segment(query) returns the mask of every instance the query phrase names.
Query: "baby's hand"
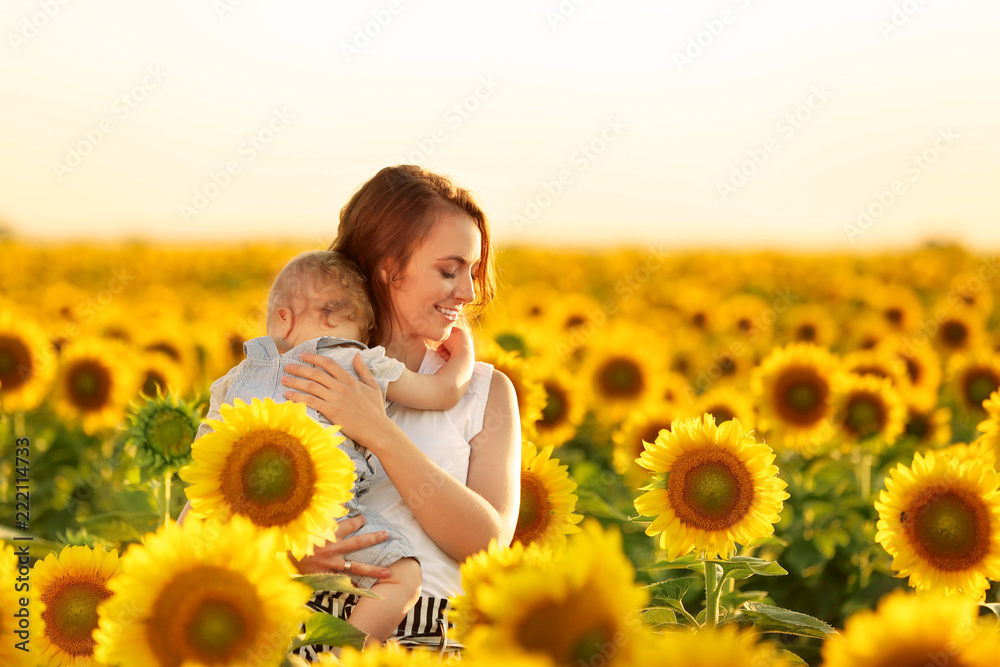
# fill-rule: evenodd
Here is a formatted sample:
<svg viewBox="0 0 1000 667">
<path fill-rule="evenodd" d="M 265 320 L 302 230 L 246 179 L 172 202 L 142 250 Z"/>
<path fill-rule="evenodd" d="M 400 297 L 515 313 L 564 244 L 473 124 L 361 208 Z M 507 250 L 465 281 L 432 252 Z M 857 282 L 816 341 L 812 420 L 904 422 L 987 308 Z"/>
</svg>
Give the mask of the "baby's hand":
<svg viewBox="0 0 1000 667">
<path fill-rule="evenodd" d="M 456 326 L 451 329 L 449 337 L 439 345 L 438 351 L 447 361 L 453 357 L 460 358 L 467 357 L 474 357 L 473 343 L 470 334 L 465 330 Z"/>
</svg>

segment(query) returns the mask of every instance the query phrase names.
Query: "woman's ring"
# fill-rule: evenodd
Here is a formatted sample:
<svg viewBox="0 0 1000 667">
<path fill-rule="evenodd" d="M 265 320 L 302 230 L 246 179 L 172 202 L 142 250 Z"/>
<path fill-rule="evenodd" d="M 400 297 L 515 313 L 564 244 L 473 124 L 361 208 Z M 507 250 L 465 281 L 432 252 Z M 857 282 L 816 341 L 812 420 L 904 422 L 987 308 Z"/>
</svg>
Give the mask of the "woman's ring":
<svg viewBox="0 0 1000 667">
<path fill-rule="evenodd" d="M 352 568 L 352 561 L 345 559 L 344 562 L 343 571 L 346 573 L 350 573 Z"/>
</svg>

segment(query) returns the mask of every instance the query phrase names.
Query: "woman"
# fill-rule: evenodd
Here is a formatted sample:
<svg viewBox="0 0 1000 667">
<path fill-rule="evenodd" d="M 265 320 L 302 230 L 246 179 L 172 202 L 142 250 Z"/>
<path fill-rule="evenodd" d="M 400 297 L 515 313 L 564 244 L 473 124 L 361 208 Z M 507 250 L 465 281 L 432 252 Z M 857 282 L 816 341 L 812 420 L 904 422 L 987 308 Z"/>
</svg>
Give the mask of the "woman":
<svg viewBox="0 0 1000 667">
<path fill-rule="evenodd" d="M 422 411 L 396 406 L 385 413 L 381 395 L 365 366 L 355 360 L 360 382 L 324 357 L 303 354 L 303 360 L 315 366 L 289 366 L 283 382 L 289 389 L 285 397 L 316 409 L 379 459 L 379 470 L 365 501 L 406 532 L 420 555 L 424 586 L 421 599 L 395 635 L 401 644 L 447 643 L 446 599 L 461 593 L 459 566 L 465 558 L 487 547 L 492 538 L 508 545 L 515 529 L 519 501 L 520 443 L 516 398 L 510 380 L 485 364 L 478 364 L 468 392 L 454 409 L 443 412 Z M 493 255 L 486 217 L 469 193 L 444 178 L 411 165 L 383 169 L 359 189 L 341 212 L 338 235 L 330 248 L 354 260 L 368 280 L 376 325 L 371 339 L 412 370 L 431 374 L 442 361 L 434 348 L 470 310 L 484 306 L 494 295 Z M 338 571 L 380 577 L 388 572 L 344 558 L 352 551 L 372 544 L 372 537 L 345 537 L 358 528 L 361 520 L 347 520 L 338 528 L 338 542 L 328 543 L 297 565 L 302 573 Z M 349 613 L 351 601 L 323 594 L 313 598 L 313 608 L 340 614 Z"/>
</svg>

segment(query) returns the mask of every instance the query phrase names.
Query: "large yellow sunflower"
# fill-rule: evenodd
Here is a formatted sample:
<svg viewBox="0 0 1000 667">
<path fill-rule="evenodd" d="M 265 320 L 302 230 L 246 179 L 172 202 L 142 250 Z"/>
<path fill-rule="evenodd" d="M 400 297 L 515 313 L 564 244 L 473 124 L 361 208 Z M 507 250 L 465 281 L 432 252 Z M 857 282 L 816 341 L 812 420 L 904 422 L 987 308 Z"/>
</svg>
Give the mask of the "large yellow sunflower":
<svg viewBox="0 0 1000 667">
<path fill-rule="evenodd" d="M 554 666 L 578 667 L 603 658 L 608 666 L 631 665 L 640 645 L 649 632 L 636 617 L 647 599 L 646 591 L 634 584 L 634 569 L 624 553 L 618 532 L 604 532 L 596 521 L 588 521 L 581 533 L 570 537 L 565 551 L 555 552 L 548 566 L 535 568 L 521 567 L 499 574 L 491 584 L 484 585 L 478 597 L 483 619 L 470 633 L 466 643 L 470 654 L 533 654 L 549 659 Z"/>
<path fill-rule="evenodd" d="M 795 343 L 773 351 L 753 373 L 752 388 L 758 405 L 758 425 L 764 433 L 771 435 L 771 441 L 781 448 L 790 448 L 810 453 L 830 439 L 833 434 L 831 423 L 833 412 L 832 400 L 834 377 L 839 371 L 839 363 L 829 352 L 812 344 Z"/>
<path fill-rule="evenodd" d="M 720 627 L 706 627 L 696 632 L 684 630 L 665 632 L 657 636 L 654 641 L 644 644 L 635 665 L 651 665 L 666 664 L 687 667 L 788 667 L 790 663 L 768 643 L 760 642 L 753 632 L 740 632 L 734 624 Z"/>
<path fill-rule="evenodd" d="M 577 525 L 584 517 L 574 513 L 577 497 L 574 493 L 578 485 L 569 477 L 566 465 L 559 465 L 559 460 L 551 458 L 553 448 L 551 444 L 539 450 L 526 440 L 522 445 L 522 464 L 519 514 L 513 540 L 526 545 L 535 543 L 560 547 L 565 543 L 566 535 L 580 531 Z"/>
<path fill-rule="evenodd" d="M 745 544 L 756 538 L 771 535 L 788 494 L 784 490 L 787 484 L 777 477 L 778 470 L 773 464 L 775 456 L 769 446 L 756 441 L 736 419 L 717 426 L 711 415 L 675 421 L 671 431 L 661 431 L 655 443 L 647 446 L 638 463 L 655 474 L 655 484 L 634 501 L 639 514 L 655 518 L 646 531 L 649 536 L 659 535 L 659 546 L 666 551 L 669 559 L 675 559 L 693 550 L 706 551 L 708 557 L 728 557 L 737 542 Z"/>
<path fill-rule="evenodd" d="M 845 373 L 838 376 L 835 386 L 835 420 L 842 446 L 849 449 L 859 444 L 872 453 L 879 454 L 885 447 L 892 446 L 904 431 L 907 412 L 903 399 L 888 378 L 880 378 L 869 375 L 856 375 L 852 373 Z"/>
<path fill-rule="evenodd" d="M 177 667 L 181 665 L 225 665 L 233 667 L 274 667 L 282 662 L 289 642 L 309 614 L 306 604 L 313 590 L 293 580 L 294 569 L 283 554 L 276 555 L 282 548 L 278 530 L 260 531 L 243 517 L 235 516 L 229 522 L 188 520 L 182 525 L 163 528 L 146 538 L 144 545 L 133 545 L 123 557 L 120 574 L 109 584 L 114 596 L 99 607 L 99 627 L 95 634 L 98 660 L 124 667 Z"/>
<path fill-rule="evenodd" d="M 94 659 L 95 642 L 91 635 L 98 625 L 98 605 L 112 597 L 111 584 L 118 570 L 120 561 L 116 549 L 107 554 L 102 548 L 94 549 L 84 546 L 66 546 L 57 557 L 53 552 L 33 566 L 31 579 L 37 606 L 32 641 L 36 643 L 37 660 L 46 666 L 91 667 L 101 663 Z"/>
<path fill-rule="evenodd" d="M 0 540 L 0 608 L 3 612 L 0 616 L 0 664 L 12 667 L 33 667 L 38 663 L 35 659 L 37 652 L 36 629 L 31 627 L 31 607 L 21 607 L 21 599 L 26 600 L 31 605 L 36 603 L 31 596 L 30 581 L 17 582 L 19 563 L 13 547 Z M 23 609 L 25 616 L 16 615 Z"/>
<path fill-rule="evenodd" d="M 876 609 L 858 611 L 847 619 L 843 633 L 826 639 L 822 647 L 823 667 L 994 667 L 1000 654 L 1000 635 L 994 627 L 976 622 L 976 604 L 968 597 L 918 594 L 897 590 L 882 597 Z"/>
<path fill-rule="evenodd" d="M 56 388 L 56 409 L 66 419 L 80 421 L 85 432 L 92 434 L 101 429 L 115 426 L 123 419 L 125 408 L 137 389 L 130 366 L 132 357 L 125 348 L 116 343 L 92 339 L 81 339 L 68 344 L 63 351 Z"/>
<path fill-rule="evenodd" d="M 526 546 L 516 541 L 509 547 L 501 547 L 494 538 L 490 543 L 487 549 L 467 558 L 461 566 L 462 594 L 454 599 L 450 612 L 450 621 L 454 624 L 457 637 L 462 641 L 473 628 L 488 619 L 480 608 L 478 599 L 482 590 L 495 583 L 498 578 L 517 568 L 537 569 L 547 567 L 554 553 L 548 546 L 536 543 Z"/>
<path fill-rule="evenodd" d="M 0 411 L 7 413 L 32 410 L 44 400 L 49 390 L 56 368 L 54 351 L 45 333 L 32 321 L 3 308 L 0 312 Z"/>
<path fill-rule="evenodd" d="M 937 589 L 946 592 L 959 591 L 982 600 L 989 585 L 987 579 L 1000 579 L 1000 493 L 997 473 L 982 459 L 961 461 L 944 457 L 933 452 L 915 454 L 912 466 L 898 465 L 885 480 L 886 487 L 875 506 L 879 514 L 876 539 L 892 557 L 892 567 L 899 577 L 909 577 L 910 585 L 920 589 Z"/>
<path fill-rule="evenodd" d="M 280 527 L 284 543 L 282 550 L 290 550 L 296 558 L 311 554 L 315 545 L 334 540 L 335 519 L 347 514 L 343 504 L 352 497 L 355 474 L 350 458 L 335 445 L 343 441 L 336 427 L 325 428 L 308 416 L 305 405 L 291 402 L 280 403 L 254 398 L 249 406 L 238 398 L 233 406 L 223 404 L 220 409 L 222 420 L 209 422 L 214 431 L 196 440 L 192 448 L 193 464 L 180 470 L 181 479 L 192 484 L 185 490 L 192 506 L 191 516 L 204 519 L 219 511 L 226 517 L 236 514 L 245 516 L 261 529 Z"/>
</svg>

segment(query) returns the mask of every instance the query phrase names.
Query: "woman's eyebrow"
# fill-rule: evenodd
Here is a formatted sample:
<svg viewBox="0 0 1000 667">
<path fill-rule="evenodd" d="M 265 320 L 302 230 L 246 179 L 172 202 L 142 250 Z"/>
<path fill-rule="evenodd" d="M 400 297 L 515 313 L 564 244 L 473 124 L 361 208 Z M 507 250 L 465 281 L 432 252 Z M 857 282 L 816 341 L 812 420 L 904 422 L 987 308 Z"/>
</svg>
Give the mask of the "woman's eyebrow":
<svg viewBox="0 0 1000 667">
<path fill-rule="evenodd" d="M 453 256 L 448 256 L 442 257 L 437 261 L 455 261 L 462 265 L 469 263 L 464 257 L 452 255 Z"/>
</svg>

